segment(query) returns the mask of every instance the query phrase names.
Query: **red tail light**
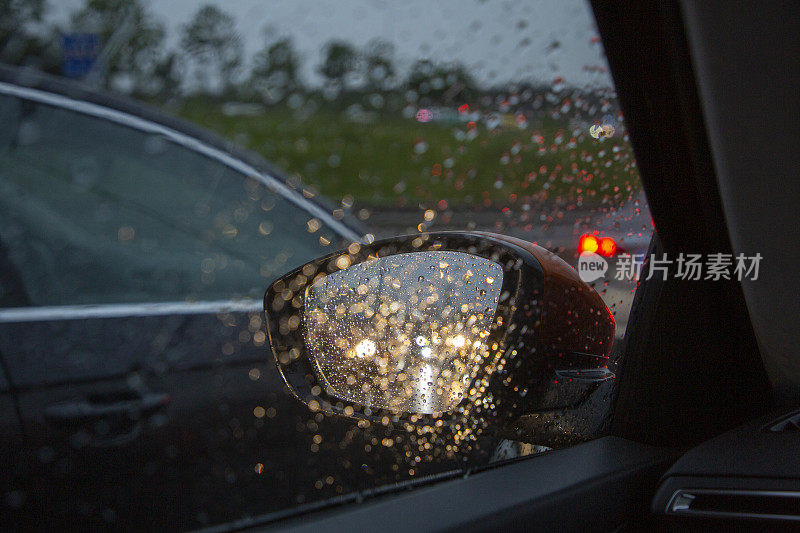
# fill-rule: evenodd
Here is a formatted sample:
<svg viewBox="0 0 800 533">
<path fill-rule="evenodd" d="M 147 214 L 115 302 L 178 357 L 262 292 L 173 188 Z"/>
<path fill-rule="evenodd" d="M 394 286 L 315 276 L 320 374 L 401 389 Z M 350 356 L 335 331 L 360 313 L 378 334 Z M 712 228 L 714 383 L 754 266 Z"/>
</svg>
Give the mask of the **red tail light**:
<svg viewBox="0 0 800 533">
<path fill-rule="evenodd" d="M 608 257 L 612 256 L 616 251 L 617 247 L 616 242 L 611 237 L 605 237 L 599 240 L 599 253 L 601 256 Z"/>
<path fill-rule="evenodd" d="M 580 237 L 578 248 L 578 253 L 589 252 L 596 253 L 599 248 L 599 241 L 596 236 L 589 234 L 585 234 Z"/>
<path fill-rule="evenodd" d="M 617 251 L 617 245 L 613 238 L 607 237 L 599 238 L 591 234 L 585 234 L 580 237 L 578 247 L 578 253 L 589 252 L 596 253 L 604 257 L 611 257 Z"/>
</svg>

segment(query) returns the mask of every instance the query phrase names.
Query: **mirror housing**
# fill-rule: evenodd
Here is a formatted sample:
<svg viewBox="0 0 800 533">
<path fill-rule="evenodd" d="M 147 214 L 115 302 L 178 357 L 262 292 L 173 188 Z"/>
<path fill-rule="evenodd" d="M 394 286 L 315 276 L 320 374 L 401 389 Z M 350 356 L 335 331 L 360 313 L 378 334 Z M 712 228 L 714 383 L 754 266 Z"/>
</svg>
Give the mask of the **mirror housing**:
<svg viewBox="0 0 800 533">
<path fill-rule="evenodd" d="M 581 280 L 574 269 L 549 251 L 520 239 L 487 233 L 442 232 L 403 236 L 365 244 L 352 243 L 347 249 L 322 257 L 294 270 L 270 285 L 263 300 L 270 343 L 278 367 L 290 391 L 313 410 L 375 421 L 434 426 L 449 424 L 472 431 L 493 421 L 506 422 L 532 412 L 567 407 L 581 401 L 598 383 L 614 378 L 607 365 L 614 336 L 615 320 L 599 295 Z M 502 277 L 500 288 L 486 290 L 488 281 Z"/>
</svg>

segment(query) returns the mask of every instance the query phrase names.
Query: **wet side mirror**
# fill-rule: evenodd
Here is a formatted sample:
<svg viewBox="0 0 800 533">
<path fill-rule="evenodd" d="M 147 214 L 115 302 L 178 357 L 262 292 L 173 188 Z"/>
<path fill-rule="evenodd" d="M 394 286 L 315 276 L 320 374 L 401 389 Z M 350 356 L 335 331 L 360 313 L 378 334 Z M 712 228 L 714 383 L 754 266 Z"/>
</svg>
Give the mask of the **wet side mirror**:
<svg viewBox="0 0 800 533">
<path fill-rule="evenodd" d="M 270 343 L 279 368 L 290 390 L 313 410 L 367 419 L 430 423 L 440 420 L 503 418 L 508 420 L 538 410 L 563 407 L 589 386 L 614 377 L 606 367 L 615 329 L 614 319 L 597 293 L 579 279 L 576 271 L 550 252 L 521 240 L 493 234 L 444 232 L 398 237 L 365 245 L 353 244 L 349 248 L 304 265 L 271 284 L 264 299 Z"/>
</svg>

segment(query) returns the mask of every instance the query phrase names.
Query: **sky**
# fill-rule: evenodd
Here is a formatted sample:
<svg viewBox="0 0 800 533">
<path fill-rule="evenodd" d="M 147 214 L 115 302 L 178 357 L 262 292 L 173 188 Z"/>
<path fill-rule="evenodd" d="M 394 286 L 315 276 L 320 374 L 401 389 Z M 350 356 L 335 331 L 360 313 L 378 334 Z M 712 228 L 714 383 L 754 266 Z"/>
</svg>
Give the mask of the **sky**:
<svg viewBox="0 0 800 533">
<path fill-rule="evenodd" d="M 560 76 L 569 85 L 610 87 L 612 83 L 609 74 L 585 72 L 584 65 L 607 67 L 601 45 L 591 40 L 597 33 L 588 3 L 582 0 L 360 0 L 143 0 L 149 11 L 166 26 L 168 31 L 167 46 L 178 48 L 181 28 L 203 4 L 214 4 L 234 17 L 244 44 L 246 58 L 250 59 L 265 44 L 265 28 L 270 38 L 291 37 L 303 61 L 302 75 L 306 81 L 315 84 L 321 81 L 315 70 L 321 59 L 321 48 L 331 39 L 344 39 L 359 47 L 376 37 L 389 41 L 395 46 L 395 62 L 400 72 L 406 71 L 415 60 L 425 58 L 440 62 L 458 61 L 466 65 L 476 79 L 486 85 L 501 84 L 508 81 L 549 82 Z M 84 0 L 50 0 L 50 21 L 66 23 L 70 13 L 82 6 Z"/>
</svg>

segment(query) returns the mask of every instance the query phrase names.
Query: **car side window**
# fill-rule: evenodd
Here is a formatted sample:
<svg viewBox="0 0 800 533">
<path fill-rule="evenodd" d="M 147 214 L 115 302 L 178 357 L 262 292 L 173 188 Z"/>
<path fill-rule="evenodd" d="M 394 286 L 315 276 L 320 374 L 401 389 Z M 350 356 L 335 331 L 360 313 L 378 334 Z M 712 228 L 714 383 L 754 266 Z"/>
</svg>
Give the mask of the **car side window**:
<svg viewBox="0 0 800 533">
<path fill-rule="evenodd" d="M 265 286 L 277 275 L 327 252 L 336 237 L 313 216 L 266 186 L 258 177 L 245 175 L 213 158 L 175 143 L 167 136 L 142 131 L 114 121 L 11 96 L 0 96 L 0 109 L 5 131 L 0 134 L 0 241 L 5 252 L 3 279 L 18 280 L 17 287 L 6 281 L 0 289 L 17 295 L 0 299 L 4 306 L 33 305 L 37 306 L 178 301 L 212 301 L 242 297 L 261 298 Z"/>
</svg>

